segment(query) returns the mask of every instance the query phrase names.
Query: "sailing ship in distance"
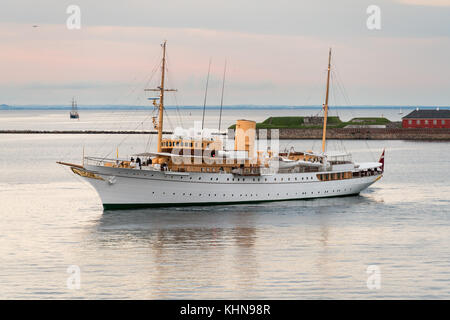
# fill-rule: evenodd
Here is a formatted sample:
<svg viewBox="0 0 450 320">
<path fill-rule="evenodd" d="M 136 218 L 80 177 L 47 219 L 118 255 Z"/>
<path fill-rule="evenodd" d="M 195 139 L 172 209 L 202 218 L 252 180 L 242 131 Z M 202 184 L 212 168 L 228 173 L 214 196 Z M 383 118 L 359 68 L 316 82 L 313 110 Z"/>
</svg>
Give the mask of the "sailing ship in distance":
<svg viewBox="0 0 450 320">
<path fill-rule="evenodd" d="M 72 108 L 70 114 L 70 119 L 79 119 L 79 115 L 77 109 L 77 104 L 74 98 L 72 100 Z"/>
</svg>

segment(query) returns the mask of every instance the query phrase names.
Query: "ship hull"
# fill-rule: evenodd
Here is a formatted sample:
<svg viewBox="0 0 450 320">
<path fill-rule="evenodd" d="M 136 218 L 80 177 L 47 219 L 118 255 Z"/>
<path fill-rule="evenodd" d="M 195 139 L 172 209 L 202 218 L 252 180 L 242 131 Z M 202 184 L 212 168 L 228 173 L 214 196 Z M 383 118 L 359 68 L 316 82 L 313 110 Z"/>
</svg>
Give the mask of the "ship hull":
<svg viewBox="0 0 450 320">
<path fill-rule="evenodd" d="M 264 176 L 241 176 L 230 174 L 204 173 L 172 174 L 168 172 L 144 170 L 111 168 L 98 166 L 89 166 L 84 169 L 75 171 L 93 186 L 100 197 L 105 210 L 152 207 L 235 204 L 295 200 L 356 195 L 382 177 L 380 174 L 371 176 L 329 181 L 321 181 L 317 178 L 316 173 L 280 173 Z"/>
</svg>

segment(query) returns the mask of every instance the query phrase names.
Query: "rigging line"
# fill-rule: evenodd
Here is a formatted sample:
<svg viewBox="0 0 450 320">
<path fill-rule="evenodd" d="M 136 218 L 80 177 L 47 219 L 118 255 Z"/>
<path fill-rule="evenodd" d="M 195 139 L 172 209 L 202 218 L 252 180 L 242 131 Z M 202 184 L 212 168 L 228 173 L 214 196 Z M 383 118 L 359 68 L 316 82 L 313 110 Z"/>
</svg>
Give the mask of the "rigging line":
<svg viewBox="0 0 450 320">
<path fill-rule="evenodd" d="M 147 87 L 152 80 L 157 71 L 160 65 L 156 64 L 151 73 L 148 77 L 147 75 L 147 80 L 144 79 L 144 84 L 140 84 L 138 83 L 132 87 L 129 88 L 131 89 L 129 92 L 125 97 L 127 99 L 129 98 L 136 93 L 138 89 L 142 90 Z M 119 130 L 123 129 L 122 128 L 130 118 L 136 114 L 136 113 L 140 110 L 136 109 L 132 111 L 134 112 L 126 112 L 124 116 L 118 118 L 121 120 L 114 123 L 115 126 L 119 124 L 118 129 Z M 105 147 L 107 146 L 109 141 L 111 140 L 111 136 L 108 136 L 108 137 L 104 143 L 103 142 L 103 147 L 98 151 L 100 151 Z M 141 99 L 138 95 L 134 100 L 133 104 L 138 105 L 140 104 Z"/>
<path fill-rule="evenodd" d="M 334 82 L 332 83 L 336 83 L 337 90 L 334 86 L 334 89 L 333 94 L 336 101 L 336 105 L 338 104 L 338 94 L 340 91 L 343 96 L 344 100 L 346 100 L 339 82 L 339 80 L 335 71 L 336 70 L 332 70 L 332 78 Z M 339 139 L 341 146 L 342 150 L 347 153 L 347 151 L 345 147 L 345 145 L 342 139 Z M 336 107 L 336 113 L 339 118 L 340 115 L 338 111 L 338 108 Z"/>
<path fill-rule="evenodd" d="M 121 146 L 121 145 L 131 134 L 130 132 L 129 134 L 125 134 L 127 135 L 115 146 L 117 147 Z M 114 150 L 114 149 L 112 150 L 106 155 L 102 158 L 102 160 L 106 159 Z M 136 130 L 141 124 L 140 122 L 132 131 Z M 147 120 L 150 116 L 149 114 L 143 121 L 143 122 Z"/>
<path fill-rule="evenodd" d="M 219 122 L 218 131 L 220 134 L 221 124 L 222 115 L 223 101 L 224 96 L 225 80 L 226 70 L 227 64 L 227 60 L 225 60 L 224 70 L 223 75 L 223 81 L 222 85 L 221 102 L 220 107 Z"/>
<path fill-rule="evenodd" d="M 159 69 L 161 63 L 159 63 L 155 61 L 154 66 L 149 76 L 145 77 L 147 78 L 144 82 L 140 84 L 141 85 L 137 84 L 132 89 L 126 96 L 127 99 L 137 92 L 137 89 L 141 89 L 138 93 L 145 88 L 149 86 L 149 85 L 156 73 Z M 120 118 L 121 121 L 116 122 L 116 124 L 120 124 L 119 129 L 120 131 L 122 128 L 126 123 L 128 119 L 129 119 L 136 114 L 139 110 L 136 109 L 132 111 L 134 112 L 127 112 L 125 115 Z M 141 105 L 141 97 L 137 96 L 134 101 L 135 106 L 136 105 Z M 154 60 L 158 59 L 159 61 L 160 57 L 160 53 L 158 53 L 158 54 Z M 111 139 L 109 137 L 106 142 L 102 145 L 107 146 L 107 142 Z M 142 105 L 144 105 L 143 102 Z"/>
<path fill-rule="evenodd" d="M 316 96 L 319 89 L 319 85 L 320 87 L 322 86 L 322 82 L 321 78 L 317 78 L 313 84 L 312 88 L 309 91 L 309 93 L 306 100 L 305 101 L 304 106 L 308 106 L 307 105 L 313 96 L 313 95 Z M 324 74 L 326 74 L 326 70 L 325 69 Z"/>
<path fill-rule="evenodd" d="M 203 108 L 202 123 L 202 131 L 204 128 L 204 122 L 205 114 L 206 104 L 207 96 L 208 86 L 209 82 L 210 70 L 212 59 L 213 58 L 210 58 L 209 63 L 207 78 L 206 85 L 204 100 Z"/>
<path fill-rule="evenodd" d="M 170 117 L 169 117 L 167 112 L 165 108 L 164 107 L 164 111 L 167 121 L 168 121 L 170 126 L 172 130 L 173 133 L 175 128 L 173 125 L 170 119 Z"/>
<path fill-rule="evenodd" d="M 176 92 L 177 91 L 173 91 L 173 96 L 175 101 L 176 113 L 178 123 L 181 127 L 185 127 L 183 125 L 182 117 L 181 114 L 177 97 Z M 173 88 L 175 87 L 170 85 L 172 84 L 172 83 L 169 77 L 167 79 L 168 84 Z"/>
<path fill-rule="evenodd" d="M 365 138 L 364 140 L 365 144 L 368 150 L 369 150 L 370 156 L 373 162 L 377 158 L 375 157 L 373 152 L 369 145 L 368 141 Z M 342 87 L 345 97 L 346 95 L 349 103 L 350 106 L 350 100 L 346 93 L 345 87 L 343 83 L 342 82 L 343 89 Z M 352 115 L 353 118 L 355 116 L 353 112 L 352 108 L 350 108 L 350 112 Z M 338 77 L 341 78 L 339 72 L 337 68 L 335 68 L 337 73 Z M 341 80 L 340 80 L 340 81 L 344 82 Z"/>
<path fill-rule="evenodd" d="M 335 76 L 333 72 L 333 70 L 330 71 L 332 71 L 330 75 L 331 79 L 331 86 L 330 84 L 331 92 L 331 98 L 334 103 L 335 107 L 331 109 L 336 115 L 340 120 L 339 108 L 338 110 L 339 101 L 335 84 L 336 82 Z M 337 139 L 333 141 L 336 149 L 341 151 L 345 149 L 343 149 L 342 139 Z"/>
<path fill-rule="evenodd" d="M 125 99 L 129 98 L 132 94 L 134 94 L 136 90 L 139 86 L 140 79 L 144 76 L 145 78 L 145 73 L 141 75 L 137 74 L 131 81 L 131 83 L 128 87 L 126 91 L 129 91 L 125 95 L 121 94 L 117 95 L 117 97 L 113 100 L 112 105 L 116 104 L 117 102 L 125 97 Z M 106 114 L 106 119 L 108 118 L 112 118 L 118 113 L 123 111 L 118 109 L 113 109 L 112 112 L 108 112 L 107 116 Z M 103 142 L 102 146 L 107 146 L 109 140 L 110 141 L 112 137 L 113 136 L 109 135 L 108 134 L 106 141 Z M 77 143 L 80 144 L 84 145 L 85 141 L 89 138 L 87 134 L 82 141 Z M 146 82 L 150 82 L 153 77 L 155 73 L 155 69 L 151 74 L 148 81 Z M 130 118 L 130 114 L 128 112 L 128 117 L 125 118 Z M 159 52 L 157 56 L 156 58 L 159 58 Z M 137 110 L 136 110 L 132 113 L 135 114 Z M 157 66 L 154 68 L 156 69 L 159 67 Z M 117 120 L 115 123 L 118 124 Z M 121 126 L 122 128 L 122 123 Z"/>
<path fill-rule="evenodd" d="M 125 115 L 121 116 L 120 118 L 121 122 L 115 122 L 115 124 L 119 124 L 117 131 L 125 130 L 126 129 L 133 125 L 133 121 L 132 120 L 135 116 L 140 110 L 136 108 L 133 110 L 124 112 Z M 107 139 L 106 140 L 102 145 L 102 147 L 98 150 L 97 151 L 98 153 L 103 152 L 103 148 L 107 147 L 109 142 L 112 138 L 112 135 L 108 135 Z M 135 106 L 140 99 L 140 97 L 136 97 L 133 103 Z"/>
<path fill-rule="evenodd" d="M 347 101 L 350 106 L 351 104 L 351 102 L 348 94 L 343 81 L 339 71 L 337 67 L 337 65 L 335 65 L 335 69 L 337 77 L 338 82 L 342 85 L 343 93 L 344 97 Z"/>
<path fill-rule="evenodd" d="M 151 134 L 149 134 L 147 139 L 147 143 L 145 147 L 144 152 L 146 152 L 150 151 L 149 148 L 149 147 L 153 141 L 153 135 Z M 153 111 L 151 114 L 152 118 L 153 118 L 155 112 L 154 112 L 156 110 L 153 110 Z"/>
<path fill-rule="evenodd" d="M 136 108 L 130 112 L 125 112 L 125 115 L 120 118 L 121 119 L 119 129 L 115 129 L 119 131 L 123 129 L 129 128 L 132 124 L 131 120 L 140 110 Z M 107 147 L 109 142 L 113 136 L 109 135 L 107 140 L 104 142 L 102 146 L 98 151 L 101 155 L 100 151 L 102 151 L 103 153 L 103 148 Z M 132 105 L 139 105 L 141 101 L 142 101 L 140 96 L 136 96 Z M 133 89 L 133 92 L 135 92 L 137 88 L 137 87 Z M 138 122 L 143 124 L 143 121 Z M 128 134 L 125 138 L 126 139 L 128 138 Z"/>
<path fill-rule="evenodd" d="M 142 76 L 143 75 L 137 75 L 131 80 L 131 84 L 127 86 L 126 91 L 127 92 L 125 95 L 122 93 L 117 96 L 111 103 L 111 105 L 115 105 L 118 101 L 124 97 L 127 98 L 133 94 L 138 86 L 137 82 L 139 82 L 139 81 Z M 110 111 L 102 116 L 103 121 L 107 121 L 112 118 L 114 117 L 119 113 L 123 111 L 116 108 L 111 111 Z M 76 146 L 83 145 L 84 145 L 86 141 L 86 140 L 91 137 L 89 135 L 85 135 L 83 139 L 81 141 L 77 141 Z M 98 150 L 96 151 L 101 151 L 108 143 L 111 139 L 111 135 L 107 135 L 107 139 L 103 142 L 102 147 Z M 72 151 L 67 151 L 62 157 L 63 159 L 67 157 L 71 152 Z M 118 122 L 117 121 L 112 124 L 117 124 Z"/>
<path fill-rule="evenodd" d="M 122 92 L 120 93 L 112 100 L 111 105 L 115 105 L 118 101 L 124 97 L 127 98 L 134 92 L 136 88 L 136 84 L 140 79 L 143 75 L 139 75 L 134 76 L 132 80 L 130 81 L 131 83 L 125 90 L 125 96 L 124 93 Z M 112 111 L 110 111 L 106 114 L 101 116 L 104 120 L 108 120 L 113 117 L 119 112 L 123 110 L 116 109 L 112 109 Z M 86 141 L 89 137 L 87 134 L 82 140 L 77 142 L 77 145 L 84 145 Z M 63 154 L 63 158 L 66 158 L 70 152 L 69 150 L 64 156 Z M 107 145 L 105 144 L 110 140 L 109 136 L 103 145 Z"/>
<path fill-rule="evenodd" d="M 172 92 L 174 97 L 177 115 L 178 116 L 179 124 L 182 126 L 180 127 L 184 127 L 178 101 L 177 96 L 177 91 L 174 91 Z M 167 78 L 168 84 L 173 88 L 176 88 L 176 86 L 171 86 L 173 84 L 172 81 L 172 77 L 173 79 L 171 72 L 169 75 L 169 65 L 170 63 L 169 56 L 166 52 L 166 62 Z"/>
</svg>

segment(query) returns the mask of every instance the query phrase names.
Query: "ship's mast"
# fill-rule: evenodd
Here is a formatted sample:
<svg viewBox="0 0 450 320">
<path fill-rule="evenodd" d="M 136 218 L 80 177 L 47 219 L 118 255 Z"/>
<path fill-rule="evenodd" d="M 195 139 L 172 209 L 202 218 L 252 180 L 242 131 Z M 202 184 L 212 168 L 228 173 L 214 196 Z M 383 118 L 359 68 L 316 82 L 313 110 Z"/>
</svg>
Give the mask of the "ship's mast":
<svg viewBox="0 0 450 320">
<path fill-rule="evenodd" d="M 167 91 L 177 91 L 174 89 L 165 89 L 164 86 L 165 79 L 166 59 L 166 42 L 168 41 L 164 41 L 162 45 L 163 51 L 161 70 L 161 82 L 159 87 L 155 89 L 145 89 L 145 91 L 158 91 L 160 92 L 159 103 L 159 110 L 158 129 L 157 152 L 161 152 L 162 139 L 163 129 L 163 125 L 164 103 L 164 92 Z"/>
<path fill-rule="evenodd" d="M 165 65 L 166 57 L 165 59 L 166 51 L 166 41 L 164 41 L 163 46 L 163 54 L 161 72 L 161 83 L 159 88 L 160 90 L 159 116 L 158 133 L 157 148 L 157 152 L 161 152 L 162 136 L 163 124 L 164 102 L 164 91 L 165 69 Z"/>
<path fill-rule="evenodd" d="M 323 105 L 324 111 L 323 131 L 322 144 L 322 153 L 325 153 L 326 139 L 326 134 L 327 120 L 328 110 L 329 90 L 330 77 L 331 63 L 331 49 L 330 47 L 329 54 L 328 66 L 327 77 L 327 82 L 326 93 L 325 104 Z"/>
</svg>

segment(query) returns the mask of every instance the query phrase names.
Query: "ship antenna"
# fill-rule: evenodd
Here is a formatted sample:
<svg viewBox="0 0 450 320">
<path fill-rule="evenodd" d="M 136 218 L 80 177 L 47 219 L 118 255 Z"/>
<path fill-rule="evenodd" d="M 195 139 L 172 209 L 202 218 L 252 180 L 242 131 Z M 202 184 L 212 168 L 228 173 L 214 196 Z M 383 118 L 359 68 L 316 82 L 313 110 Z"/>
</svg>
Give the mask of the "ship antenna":
<svg viewBox="0 0 450 320">
<path fill-rule="evenodd" d="M 202 131 L 204 127 L 204 121 L 206 105 L 207 95 L 209 81 L 210 71 L 211 63 L 212 59 L 210 57 L 209 64 L 207 77 L 206 86 L 204 100 L 203 110 L 202 123 Z"/>
<path fill-rule="evenodd" d="M 330 79 L 331 61 L 331 49 L 330 47 L 329 52 L 328 68 L 327 75 L 327 82 L 326 93 L 325 104 L 323 105 L 324 111 L 323 129 L 322 146 L 322 153 L 325 153 L 326 139 L 326 134 L 327 120 L 328 110 L 329 90 Z"/>
<path fill-rule="evenodd" d="M 224 68 L 223 77 L 222 89 L 221 98 L 220 112 L 219 117 L 219 125 L 218 130 L 220 134 L 221 124 L 222 113 L 223 103 L 224 92 L 225 82 L 225 78 L 226 72 L 227 62 L 225 59 L 225 64 Z"/>
</svg>

